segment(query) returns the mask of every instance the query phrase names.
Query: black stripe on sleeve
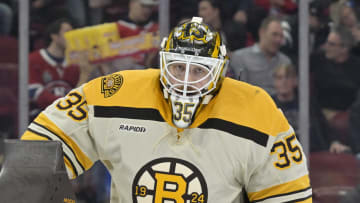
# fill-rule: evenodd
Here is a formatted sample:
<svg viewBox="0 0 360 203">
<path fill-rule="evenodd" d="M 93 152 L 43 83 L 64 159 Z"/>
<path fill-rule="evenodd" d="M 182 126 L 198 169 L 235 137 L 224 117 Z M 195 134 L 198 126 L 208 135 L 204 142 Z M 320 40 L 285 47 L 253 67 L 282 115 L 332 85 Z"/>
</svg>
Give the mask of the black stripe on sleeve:
<svg viewBox="0 0 360 203">
<path fill-rule="evenodd" d="M 47 139 L 52 141 L 52 139 L 48 136 L 39 132 L 36 131 L 30 128 L 27 129 L 27 130 L 41 137 L 43 137 Z"/>
<path fill-rule="evenodd" d="M 94 116 L 97 117 L 114 118 L 112 117 L 119 118 L 126 118 L 131 119 L 148 120 L 159 121 L 163 122 L 164 120 L 157 109 L 147 108 L 132 108 L 128 107 L 108 106 L 94 106 Z"/>
<path fill-rule="evenodd" d="M 256 143 L 262 146 L 266 147 L 269 137 L 270 136 L 266 134 L 249 127 L 238 125 L 234 123 L 220 119 L 214 118 L 210 118 L 200 125 L 199 128 L 208 129 L 214 129 L 222 131 L 227 132 L 236 136 L 251 140 Z"/>
<path fill-rule="evenodd" d="M 50 137 L 42 133 L 36 131 L 30 128 L 27 129 L 27 130 L 39 136 L 47 138 L 49 140 L 53 141 Z M 73 163 L 66 153 L 64 152 L 63 151 L 64 156 L 68 159 L 71 165 L 71 166 L 74 170 L 76 177 L 78 176 L 78 172 Z"/>
<path fill-rule="evenodd" d="M 310 185 L 309 187 L 299 190 L 294 191 L 292 192 L 280 194 L 275 195 L 271 196 L 261 199 L 253 201 L 254 203 L 263 201 L 267 199 L 279 197 L 284 196 L 290 195 L 306 191 L 307 190 L 311 189 Z M 306 199 L 312 196 L 311 194 L 309 197 L 304 198 L 303 197 L 301 201 Z M 289 202 L 294 202 L 294 200 L 293 200 Z M 299 199 L 298 201 L 300 201 Z"/>
<path fill-rule="evenodd" d="M 73 154 L 77 162 L 82 169 L 84 172 L 85 170 L 85 168 L 78 159 L 75 153 L 71 147 L 59 136 L 54 132 L 49 129 L 43 125 L 38 123 L 34 121 L 33 120 L 33 124 L 35 124 L 51 133 L 55 136 L 61 140 L 61 142 L 67 146 Z M 69 161 L 71 161 L 70 158 Z"/>
<path fill-rule="evenodd" d="M 71 166 L 73 169 L 75 173 L 75 177 L 79 177 L 77 176 L 79 175 L 77 170 L 73 163 L 66 153 L 63 152 L 64 156 L 67 158 L 71 165 Z"/>
<path fill-rule="evenodd" d="M 312 197 L 312 194 L 306 197 L 293 200 L 286 202 L 284 203 L 290 203 L 303 201 Z"/>
</svg>

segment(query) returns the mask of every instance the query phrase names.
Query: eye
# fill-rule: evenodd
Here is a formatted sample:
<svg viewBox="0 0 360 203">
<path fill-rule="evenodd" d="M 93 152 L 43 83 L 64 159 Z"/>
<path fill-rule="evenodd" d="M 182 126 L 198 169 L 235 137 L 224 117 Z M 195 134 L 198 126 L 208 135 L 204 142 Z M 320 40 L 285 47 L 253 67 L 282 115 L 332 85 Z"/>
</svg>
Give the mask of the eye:
<svg viewBox="0 0 360 203">
<path fill-rule="evenodd" d="M 174 67 L 177 72 L 185 72 L 185 66 L 181 64 L 174 64 Z"/>
<path fill-rule="evenodd" d="M 175 64 L 170 65 L 169 70 L 170 68 L 170 71 L 173 75 L 178 76 L 184 75 L 186 70 L 186 66 L 183 64 L 177 63 L 173 63 Z"/>
<path fill-rule="evenodd" d="M 202 75 L 206 74 L 206 72 L 203 68 L 199 67 L 196 67 L 192 69 L 193 73 L 197 75 Z"/>
</svg>

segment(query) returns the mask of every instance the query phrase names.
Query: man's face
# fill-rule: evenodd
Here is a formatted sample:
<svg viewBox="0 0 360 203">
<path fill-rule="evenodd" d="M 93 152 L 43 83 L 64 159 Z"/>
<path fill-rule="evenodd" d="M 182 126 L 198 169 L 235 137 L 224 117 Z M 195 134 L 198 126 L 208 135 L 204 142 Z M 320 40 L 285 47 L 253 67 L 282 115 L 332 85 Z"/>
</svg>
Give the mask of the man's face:
<svg viewBox="0 0 360 203">
<path fill-rule="evenodd" d="M 328 36 L 325 46 L 325 54 L 326 58 L 331 59 L 336 59 L 337 56 L 341 55 L 344 50 L 344 47 L 339 35 L 335 33 L 331 32 Z"/>
<path fill-rule="evenodd" d="M 67 32 L 73 29 L 73 27 L 68 23 L 65 22 L 61 25 L 59 33 L 56 36 L 55 34 L 53 39 L 58 47 L 62 49 L 65 49 L 66 47 L 66 41 L 64 35 Z"/>
<path fill-rule="evenodd" d="M 263 29 L 260 30 L 260 42 L 261 46 L 265 49 L 264 51 L 269 54 L 274 55 L 278 52 L 283 42 L 284 37 L 283 34 L 283 30 L 280 23 L 275 21 L 274 21 L 270 23 L 267 28 Z"/>
<path fill-rule="evenodd" d="M 198 10 L 198 15 L 203 18 L 204 22 L 208 24 L 210 24 L 217 18 L 218 14 L 218 9 L 212 7 L 212 5 L 207 1 L 202 1 L 199 3 Z"/>
<path fill-rule="evenodd" d="M 174 77 L 169 76 L 170 83 L 175 84 L 176 89 L 184 90 L 184 81 L 188 83 L 197 81 L 199 82 L 188 84 L 191 86 L 187 86 L 187 90 L 189 91 L 197 89 L 201 89 L 210 81 L 211 77 L 209 73 L 209 69 L 204 66 L 198 65 L 190 64 L 188 74 L 187 72 L 186 63 L 182 63 L 178 62 L 180 63 L 174 63 L 169 65 L 168 69 L 169 73 Z"/>
<path fill-rule="evenodd" d="M 132 19 L 130 19 L 138 23 L 142 23 L 147 21 L 150 17 L 154 6 L 150 5 L 146 5 L 137 0 L 136 1 L 132 0 L 130 3 L 129 12 Z"/>
<path fill-rule="evenodd" d="M 294 93 L 294 91 L 297 85 L 297 79 L 295 75 L 293 75 L 289 74 L 287 70 L 283 68 L 281 68 L 274 73 L 274 86 L 277 94 L 286 95 Z"/>
</svg>

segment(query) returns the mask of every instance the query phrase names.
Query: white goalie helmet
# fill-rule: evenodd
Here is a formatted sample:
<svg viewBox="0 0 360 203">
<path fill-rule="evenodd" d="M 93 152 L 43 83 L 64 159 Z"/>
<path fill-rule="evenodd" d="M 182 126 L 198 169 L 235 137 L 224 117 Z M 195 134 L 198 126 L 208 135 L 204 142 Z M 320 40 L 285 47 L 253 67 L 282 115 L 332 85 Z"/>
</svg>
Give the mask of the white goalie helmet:
<svg viewBox="0 0 360 203">
<path fill-rule="evenodd" d="M 202 18 L 195 16 L 192 20 L 179 25 L 173 29 L 168 38 L 164 38 L 161 46 L 160 57 L 160 61 L 161 75 L 160 80 L 163 86 L 164 97 L 168 100 L 171 105 L 173 116 L 173 124 L 179 128 L 186 128 L 190 126 L 198 109 L 209 102 L 218 88 L 225 73 L 228 59 L 225 46 L 222 41 L 219 33 L 210 29 L 207 25 L 202 22 Z"/>
</svg>

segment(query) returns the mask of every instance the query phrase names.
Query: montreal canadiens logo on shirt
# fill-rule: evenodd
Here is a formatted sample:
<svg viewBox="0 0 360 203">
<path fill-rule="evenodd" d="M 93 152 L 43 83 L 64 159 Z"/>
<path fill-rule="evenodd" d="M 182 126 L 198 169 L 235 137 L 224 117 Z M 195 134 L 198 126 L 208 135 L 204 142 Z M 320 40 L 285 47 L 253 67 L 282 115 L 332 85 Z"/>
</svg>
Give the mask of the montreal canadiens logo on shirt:
<svg viewBox="0 0 360 203">
<path fill-rule="evenodd" d="M 203 176 L 199 170 L 192 164 L 184 160 L 173 158 L 159 158 L 161 159 L 156 159 L 148 163 L 139 170 L 134 179 L 132 187 L 132 191 L 133 203 L 207 203 L 208 196 L 207 185 Z"/>
</svg>

